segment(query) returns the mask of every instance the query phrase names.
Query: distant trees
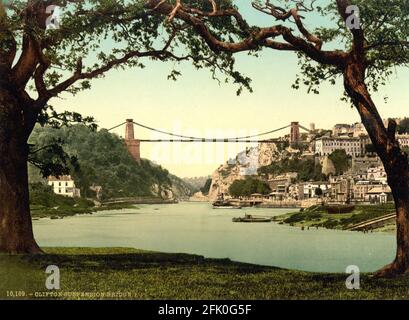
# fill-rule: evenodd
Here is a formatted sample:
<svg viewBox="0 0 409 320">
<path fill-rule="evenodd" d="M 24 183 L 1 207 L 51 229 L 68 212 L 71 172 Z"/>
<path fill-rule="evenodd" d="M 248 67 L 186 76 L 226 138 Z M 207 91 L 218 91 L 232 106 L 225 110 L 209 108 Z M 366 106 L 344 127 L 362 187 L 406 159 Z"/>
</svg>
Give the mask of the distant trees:
<svg viewBox="0 0 409 320">
<path fill-rule="evenodd" d="M 36 145 L 39 151 L 32 155 L 37 162 L 51 161 L 54 166 L 58 166 L 60 160 L 58 156 L 51 157 L 52 153 L 45 147 L 56 141 L 60 141 L 62 150 L 67 154 L 66 159 L 76 158 L 75 166 L 71 165 L 70 174 L 74 176 L 77 186 L 81 188 L 82 195 L 91 196 L 89 187 L 93 184 L 103 186 L 103 197 L 107 198 L 116 197 L 152 196 L 152 185 L 172 187 L 172 183 L 168 171 L 146 160 L 142 160 L 139 166 L 129 154 L 123 142 L 119 137 L 104 130 L 95 132 L 83 125 L 77 125 L 69 128 L 54 129 L 50 127 L 36 127 L 29 141 Z"/>
<path fill-rule="evenodd" d="M 330 154 L 329 158 L 333 163 L 335 167 L 336 171 L 336 175 L 339 175 L 344 173 L 350 168 L 351 164 L 350 160 L 350 156 L 348 156 L 345 150 L 336 150 Z"/>
<path fill-rule="evenodd" d="M 397 132 L 400 134 L 408 134 L 409 132 L 409 118 L 405 117 L 404 119 L 400 121 L 399 125 L 397 125 Z"/>
<path fill-rule="evenodd" d="M 275 162 L 270 165 L 259 168 L 258 171 L 259 174 L 268 174 L 277 175 L 282 174 L 288 172 L 294 172 L 298 173 L 298 180 L 302 181 L 319 180 L 323 180 L 326 178 L 322 173 L 322 166 L 313 159 L 307 159 L 295 158 L 293 159 L 285 159 L 279 162 Z"/>
<path fill-rule="evenodd" d="M 251 178 L 247 178 L 249 179 L 242 180 L 238 180 L 234 181 L 232 185 L 229 188 L 229 194 L 234 197 L 246 196 L 250 196 L 251 194 L 258 193 L 265 195 L 266 194 L 270 194 L 271 190 L 268 184 L 264 182 L 257 179 Z"/>
</svg>

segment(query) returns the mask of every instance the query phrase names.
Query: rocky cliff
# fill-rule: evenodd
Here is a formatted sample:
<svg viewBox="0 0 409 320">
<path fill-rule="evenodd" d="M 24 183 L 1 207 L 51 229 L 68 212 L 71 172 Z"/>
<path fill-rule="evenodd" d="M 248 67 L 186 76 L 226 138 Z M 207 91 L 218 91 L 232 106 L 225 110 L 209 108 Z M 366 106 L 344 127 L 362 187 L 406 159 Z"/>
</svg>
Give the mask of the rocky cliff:
<svg viewBox="0 0 409 320">
<path fill-rule="evenodd" d="M 209 193 L 209 200 L 213 201 L 217 198 L 218 194 L 226 194 L 231 184 L 236 180 L 244 179 L 248 176 L 257 175 L 258 168 L 269 165 L 274 161 L 280 160 L 283 155 L 278 149 L 276 144 L 272 143 L 262 143 L 255 147 L 250 148 L 238 154 L 235 159 L 229 159 L 226 164 L 220 166 L 212 175 L 212 184 Z"/>
</svg>

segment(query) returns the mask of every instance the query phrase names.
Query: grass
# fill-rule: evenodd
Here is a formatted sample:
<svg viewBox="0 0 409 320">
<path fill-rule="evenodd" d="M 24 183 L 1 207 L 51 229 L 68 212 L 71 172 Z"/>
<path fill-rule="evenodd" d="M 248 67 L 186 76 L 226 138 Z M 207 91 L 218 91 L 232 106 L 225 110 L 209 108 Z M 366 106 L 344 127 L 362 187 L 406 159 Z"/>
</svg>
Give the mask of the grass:
<svg viewBox="0 0 409 320">
<path fill-rule="evenodd" d="M 394 204 L 382 204 L 380 205 L 357 205 L 351 213 L 337 214 L 331 214 L 326 211 L 324 207 L 320 206 L 313 206 L 301 212 L 295 212 L 276 217 L 273 219 L 279 223 L 288 224 L 293 226 L 316 227 L 322 227 L 330 229 L 346 229 L 353 225 L 391 213 L 395 212 Z"/>
<path fill-rule="evenodd" d="M 65 217 L 72 216 L 78 214 L 90 214 L 94 213 L 98 211 L 115 210 L 130 208 L 134 208 L 134 205 L 127 203 L 120 203 L 116 204 L 103 205 L 98 207 L 93 205 L 83 205 L 71 206 L 61 205 L 53 208 L 39 205 L 32 205 L 30 206 L 32 218 L 35 219 L 46 218 L 57 219 L 61 219 Z"/>
<path fill-rule="evenodd" d="M 122 292 L 123 298 L 142 299 L 409 299 L 409 277 L 405 276 L 394 280 L 377 279 L 368 274 L 361 275 L 361 290 L 348 290 L 345 286 L 346 274 L 328 274 L 294 271 L 233 262 L 226 259 L 206 259 L 202 256 L 182 254 L 169 254 L 121 248 L 45 248 L 46 255 L 30 256 L 0 256 L 0 298 L 11 299 L 10 292 L 21 296 L 17 299 L 28 299 L 35 298 L 35 292 L 50 293 L 45 287 L 46 276 L 45 270 L 48 265 L 58 265 L 61 273 L 61 283 L 60 298 L 76 298 L 80 299 L 101 298 L 95 293 Z M 63 296 L 67 292 L 82 293 L 82 296 Z"/>
</svg>

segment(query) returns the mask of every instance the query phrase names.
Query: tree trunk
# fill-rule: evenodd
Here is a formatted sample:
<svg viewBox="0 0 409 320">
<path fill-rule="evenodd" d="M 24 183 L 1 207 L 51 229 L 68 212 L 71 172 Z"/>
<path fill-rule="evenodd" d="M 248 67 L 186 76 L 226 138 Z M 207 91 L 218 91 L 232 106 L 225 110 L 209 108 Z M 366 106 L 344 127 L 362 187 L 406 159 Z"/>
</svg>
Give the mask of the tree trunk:
<svg viewBox="0 0 409 320">
<path fill-rule="evenodd" d="M 382 277 L 392 277 L 409 272 L 409 170 L 408 157 L 400 148 L 399 143 L 395 140 L 396 125 L 395 121 L 391 121 L 386 129 L 365 84 L 365 68 L 363 63 L 353 62 L 347 65 L 344 74 L 344 83 L 346 91 L 351 98 L 361 117 L 361 119 L 382 162 L 386 171 L 389 185 L 392 191 L 397 215 L 396 221 L 397 229 L 397 245 L 396 256 L 394 261 L 377 272 L 376 275 Z"/>
<path fill-rule="evenodd" d="M 28 177 L 27 167 L 28 153 L 27 136 L 25 128 L 25 124 L 24 113 L 19 106 L 18 100 L 7 90 L 0 89 L 0 252 L 4 252 L 12 254 L 25 253 L 33 254 L 42 252 L 34 239 L 29 204 Z"/>
</svg>

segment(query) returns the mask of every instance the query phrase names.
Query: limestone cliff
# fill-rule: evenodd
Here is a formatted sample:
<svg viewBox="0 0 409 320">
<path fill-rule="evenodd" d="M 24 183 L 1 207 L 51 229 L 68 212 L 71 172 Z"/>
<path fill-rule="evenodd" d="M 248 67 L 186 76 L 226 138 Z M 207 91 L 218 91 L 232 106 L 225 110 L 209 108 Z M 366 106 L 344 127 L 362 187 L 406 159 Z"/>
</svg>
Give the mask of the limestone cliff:
<svg viewBox="0 0 409 320">
<path fill-rule="evenodd" d="M 257 169 L 263 166 L 270 165 L 272 162 L 277 161 L 282 157 L 282 153 L 278 149 L 276 144 L 272 143 L 262 143 L 255 147 L 249 148 L 237 155 L 235 159 L 231 159 L 225 164 L 220 166 L 212 175 L 212 184 L 209 193 L 209 200 L 213 201 L 217 198 L 218 194 L 226 194 L 231 184 L 236 180 L 240 180 L 244 179 L 248 176 L 257 175 Z"/>
</svg>

